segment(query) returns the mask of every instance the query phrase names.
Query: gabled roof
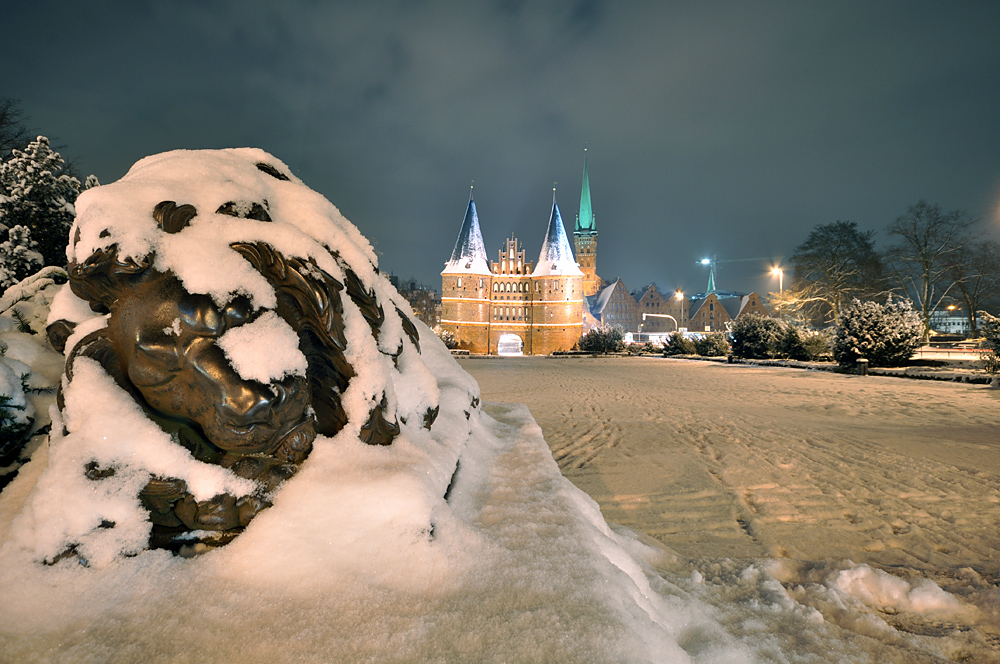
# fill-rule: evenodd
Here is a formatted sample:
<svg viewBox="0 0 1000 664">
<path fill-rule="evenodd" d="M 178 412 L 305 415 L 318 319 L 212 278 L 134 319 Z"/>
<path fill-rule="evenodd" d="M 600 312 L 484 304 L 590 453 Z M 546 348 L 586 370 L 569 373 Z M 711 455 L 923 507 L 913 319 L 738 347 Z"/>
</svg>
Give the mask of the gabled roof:
<svg viewBox="0 0 1000 664">
<path fill-rule="evenodd" d="M 628 292 L 620 276 L 615 282 L 602 289 L 597 293 L 587 297 L 588 305 L 593 316 L 600 317 L 604 310 L 607 306 L 615 290 L 620 287 L 621 291 L 632 296 Z"/>
<path fill-rule="evenodd" d="M 446 264 L 442 274 L 450 273 L 491 274 L 478 219 L 475 203 L 470 192 L 470 198 L 466 214 L 457 240 L 450 259 Z"/>
<path fill-rule="evenodd" d="M 720 304 L 724 307 L 729 316 L 734 320 L 738 317 L 742 310 L 744 303 L 745 297 L 724 297 L 719 299 Z"/>
<path fill-rule="evenodd" d="M 576 262 L 564 228 L 560 213 L 555 198 L 555 193 L 553 190 L 553 204 L 546 233 L 536 266 L 531 276 L 543 276 L 560 275 L 583 276 L 583 272 L 579 268 Z"/>
<path fill-rule="evenodd" d="M 590 311 L 595 317 L 599 317 L 609 301 L 617 283 L 609 285 L 587 298 Z"/>
</svg>

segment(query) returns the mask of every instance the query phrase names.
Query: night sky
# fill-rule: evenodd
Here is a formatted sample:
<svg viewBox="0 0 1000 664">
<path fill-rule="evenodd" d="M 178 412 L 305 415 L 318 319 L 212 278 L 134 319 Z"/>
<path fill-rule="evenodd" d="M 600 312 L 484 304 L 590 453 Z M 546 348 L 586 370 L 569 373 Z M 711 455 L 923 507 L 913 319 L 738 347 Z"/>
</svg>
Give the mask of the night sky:
<svg viewBox="0 0 1000 664">
<path fill-rule="evenodd" d="M 536 258 L 546 228 L 554 182 L 568 233 L 578 210 L 585 145 L 599 238 L 598 271 L 608 281 L 620 276 L 633 291 L 653 281 L 663 290 L 704 291 L 708 270 L 694 263 L 705 255 L 752 260 L 719 265 L 719 289 L 773 291 L 778 283 L 766 274 L 772 262 L 789 256 L 816 224 L 848 219 L 875 231 L 883 247 L 885 226 L 919 199 L 971 213 L 994 238 L 1000 225 L 1000 2 L 470 2 L 47 2 L 8 2 L 0 16 L 0 97 L 18 99 L 32 130 L 49 136 L 81 172 L 111 183 L 145 155 L 178 148 L 261 147 L 285 162 L 305 183 L 324 194 L 372 240 L 383 270 L 440 288 L 439 272 L 448 259 L 464 216 L 471 180 L 490 258 L 512 232 Z"/>
</svg>

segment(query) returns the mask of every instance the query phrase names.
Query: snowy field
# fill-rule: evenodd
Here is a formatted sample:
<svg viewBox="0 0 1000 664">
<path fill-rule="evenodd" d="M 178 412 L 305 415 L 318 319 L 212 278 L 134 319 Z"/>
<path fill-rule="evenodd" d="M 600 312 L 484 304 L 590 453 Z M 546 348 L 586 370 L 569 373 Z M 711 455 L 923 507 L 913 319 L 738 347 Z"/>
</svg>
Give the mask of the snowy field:
<svg viewBox="0 0 1000 664">
<path fill-rule="evenodd" d="M 677 556 L 677 564 L 704 586 L 701 597 L 717 607 L 730 633 L 739 634 L 763 618 L 748 619 L 740 612 L 772 604 L 771 631 L 794 627 L 778 618 L 784 612 L 815 610 L 815 633 L 781 633 L 782 656 L 757 652 L 766 661 L 935 661 L 1000 661 L 1000 485 L 1000 441 L 996 435 L 1000 392 L 983 386 L 657 358 L 505 358 L 501 360 L 463 359 L 459 363 L 479 381 L 484 400 L 527 403 L 564 475 L 599 502 L 605 519 L 657 540 Z M 843 641 L 824 656 L 812 640 L 838 638 Z"/>
</svg>

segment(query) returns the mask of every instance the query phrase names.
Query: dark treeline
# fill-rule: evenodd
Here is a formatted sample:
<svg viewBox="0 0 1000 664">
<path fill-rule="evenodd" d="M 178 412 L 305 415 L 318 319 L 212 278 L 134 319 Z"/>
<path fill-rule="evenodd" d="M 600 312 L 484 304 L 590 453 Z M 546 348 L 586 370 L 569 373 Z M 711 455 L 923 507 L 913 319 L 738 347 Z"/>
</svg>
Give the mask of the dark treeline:
<svg viewBox="0 0 1000 664">
<path fill-rule="evenodd" d="M 841 221 L 817 225 L 791 257 L 791 279 L 782 293 L 772 294 L 772 304 L 779 315 L 813 328 L 822 328 L 833 324 L 853 299 L 884 302 L 892 296 L 909 299 L 920 317 L 924 340 L 930 335 L 933 314 L 951 305 L 967 316 L 972 336 L 979 336 L 978 311 L 995 309 L 1000 303 L 1000 244 L 983 236 L 977 221 L 962 211 L 947 211 L 934 204 L 920 200 L 885 227 L 886 247 L 880 251 L 875 244 L 875 231 L 860 231 L 855 222 Z"/>
</svg>

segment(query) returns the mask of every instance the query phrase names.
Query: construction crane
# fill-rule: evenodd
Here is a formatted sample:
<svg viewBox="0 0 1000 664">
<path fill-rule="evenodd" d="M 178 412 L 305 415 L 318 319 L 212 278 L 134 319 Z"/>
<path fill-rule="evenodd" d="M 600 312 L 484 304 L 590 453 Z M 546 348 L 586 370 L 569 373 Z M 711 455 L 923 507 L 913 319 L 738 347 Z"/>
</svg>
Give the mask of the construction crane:
<svg viewBox="0 0 1000 664">
<path fill-rule="evenodd" d="M 767 258 L 748 258 L 726 259 L 718 259 L 714 254 L 711 259 L 707 258 L 702 259 L 695 264 L 706 265 L 710 267 L 710 271 L 708 283 L 707 294 L 716 290 L 715 285 L 715 281 L 717 265 L 719 263 L 746 262 L 753 261 L 770 261 L 773 259 Z"/>
</svg>

